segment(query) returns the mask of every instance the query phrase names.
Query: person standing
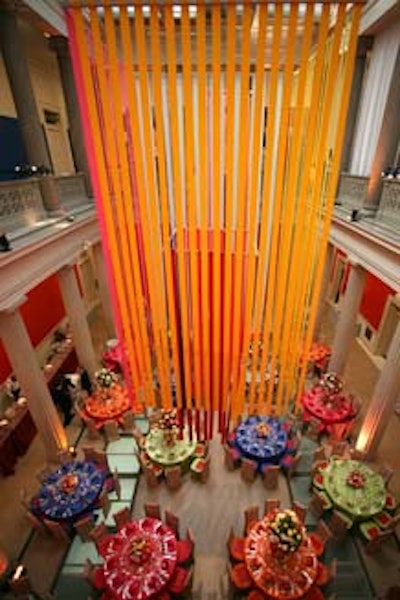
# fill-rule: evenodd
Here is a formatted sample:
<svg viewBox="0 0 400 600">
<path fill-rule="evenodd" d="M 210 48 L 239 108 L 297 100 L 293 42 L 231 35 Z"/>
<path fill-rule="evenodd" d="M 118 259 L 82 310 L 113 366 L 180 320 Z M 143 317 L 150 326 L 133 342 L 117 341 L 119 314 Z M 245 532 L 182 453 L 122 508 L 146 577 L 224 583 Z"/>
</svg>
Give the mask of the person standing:
<svg viewBox="0 0 400 600">
<path fill-rule="evenodd" d="M 6 383 L 7 395 L 11 398 L 12 398 L 16 401 L 20 398 L 21 394 L 21 387 L 15 376 L 16 375 L 11 375 L 8 379 Z"/>
<path fill-rule="evenodd" d="M 82 390 L 83 390 L 90 396 L 92 393 L 93 388 L 91 380 L 87 371 L 84 367 L 78 367 L 78 373 L 80 376 L 80 385 Z"/>
</svg>

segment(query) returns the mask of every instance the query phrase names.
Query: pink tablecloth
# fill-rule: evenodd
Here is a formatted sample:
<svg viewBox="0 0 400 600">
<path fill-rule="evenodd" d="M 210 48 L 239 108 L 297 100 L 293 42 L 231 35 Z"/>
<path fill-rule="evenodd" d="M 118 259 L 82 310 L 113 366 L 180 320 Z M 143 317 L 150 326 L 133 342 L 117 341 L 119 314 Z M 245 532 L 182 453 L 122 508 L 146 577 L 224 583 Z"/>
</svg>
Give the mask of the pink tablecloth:
<svg viewBox="0 0 400 600">
<path fill-rule="evenodd" d="M 104 572 L 107 589 L 115 600 L 146 600 L 164 588 L 170 579 L 175 569 L 177 559 L 176 538 L 172 530 L 157 519 L 144 518 L 129 523 L 116 534 L 108 545 L 105 554 Z"/>
<path fill-rule="evenodd" d="M 302 395 L 302 403 L 306 411 L 318 419 L 325 424 L 341 423 L 352 419 L 355 415 L 355 413 L 351 397 L 344 394 L 338 394 L 332 399 L 327 400 L 325 391 L 321 388 L 317 386 Z"/>
</svg>

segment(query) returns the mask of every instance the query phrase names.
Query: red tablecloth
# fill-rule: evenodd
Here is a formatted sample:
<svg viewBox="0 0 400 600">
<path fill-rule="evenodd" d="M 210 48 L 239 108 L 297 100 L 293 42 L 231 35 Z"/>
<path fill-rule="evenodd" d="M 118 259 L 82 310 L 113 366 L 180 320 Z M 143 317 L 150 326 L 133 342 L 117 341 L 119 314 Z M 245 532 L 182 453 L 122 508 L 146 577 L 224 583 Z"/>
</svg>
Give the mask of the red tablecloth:
<svg viewBox="0 0 400 600">
<path fill-rule="evenodd" d="M 146 600 L 164 588 L 170 579 L 176 567 L 177 555 L 176 538 L 172 530 L 165 525 L 159 520 L 146 517 L 129 523 L 116 534 L 109 543 L 105 552 L 104 574 L 107 588 L 115 600 Z M 138 547 L 143 544 L 140 557 Z M 133 552 L 136 544 L 136 554 Z"/>
<path fill-rule="evenodd" d="M 24 455 L 36 434 L 37 430 L 27 407 L 18 409 L 14 418 L 10 423 L 9 427 L 2 429 L 0 433 L 0 472 L 4 475 L 9 475 L 13 473 L 18 457 Z"/>
<path fill-rule="evenodd" d="M 326 393 L 321 387 L 317 386 L 302 395 L 302 403 L 306 411 L 318 419 L 325 424 L 340 423 L 350 420 L 355 416 L 355 413 L 351 397 L 344 394 L 338 394 L 332 399 L 326 400 Z"/>
<path fill-rule="evenodd" d="M 117 419 L 130 409 L 131 405 L 127 390 L 124 386 L 116 385 L 111 387 L 105 399 L 103 398 L 102 393 L 95 393 L 86 399 L 84 409 L 88 416 L 96 420 L 101 421 L 112 419 Z"/>
<path fill-rule="evenodd" d="M 310 540 L 306 536 L 302 543 L 296 551 L 288 554 L 282 560 L 272 556 L 268 534 L 270 520 L 278 511 L 272 511 L 263 520 L 256 523 L 251 529 L 245 541 L 245 562 L 250 575 L 257 586 L 269 597 L 281 600 L 295 600 L 305 595 L 315 582 L 318 569 L 318 560 Z"/>
</svg>

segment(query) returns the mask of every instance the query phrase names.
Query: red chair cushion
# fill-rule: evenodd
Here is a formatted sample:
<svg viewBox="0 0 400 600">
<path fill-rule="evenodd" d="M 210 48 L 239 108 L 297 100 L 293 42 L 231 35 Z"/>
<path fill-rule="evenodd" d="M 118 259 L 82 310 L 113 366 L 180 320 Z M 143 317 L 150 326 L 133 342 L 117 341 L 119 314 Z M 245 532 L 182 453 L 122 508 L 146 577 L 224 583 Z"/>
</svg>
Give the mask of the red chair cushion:
<svg viewBox="0 0 400 600">
<path fill-rule="evenodd" d="M 200 473 L 204 470 L 206 462 L 205 461 L 203 458 L 197 458 L 199 459 L 195 459 L 191 466 L 191 470 Z"/>
<path fill-rule="evenodd" d="M 267 596 L 257 589 L 253 589 L 255 590 L 251 590 L 248 595 L 246 600 L 266 600 Z"/>
<path fill-rule="evenodd" d="M 226 442 L 227 442 L 229 446 L 233 446 L 235 444 L 236 438 L 236 434 L 233 432 L 229 432 L 226 438 Z"/>
<path fill-rule="evenodd" d="M 317 575 L 316 580 L 316 584 L 319 586 L 323 586 L 327 584 L 329 579 L 329 570 L 327 566 L 324 563 L 318 562 Z"/>
<path fill-rule="evenodd" d="M 393 495 L 389 493 L 386 496 L 385 508 L 388 510 L 394 510 L 394 509 L 396 506 L 396 501 Z"/>
<path fill-rule="evenodd" d="M 308 591 L 308 592 L 304 597 L 303 595 L 302 600 L 324 600 L 324 596 L 321 590 L 315 585 Z"/>
<path fill-rule="evenodd" d="M 232 567 L 232 580 L 235 587 L 239 589 L 244 590 L 248 589 L 253 586 L 253 581 L 244 563 L 238 563 Z"/>
<path fill-rule="evenodd" d="M 244 550 L 245 538 L 234 538 L 230 541 L 229 546 L 229 552 L 232 558 L 238 561 L 244 561 Z"/>
<path fill-rule="evenodd" d="M 184 592 L 187 580 L 188 570 L 180 566 L 177 566 L 167 586 L 168 590 L 174 594 L 180 594 Z"/>
<path fill-rule="evenodd" d="M 193 544 L 188 540 L 178 540 L 177 543 L 177 562 L 179 566 L 186 563 L 192 559 L 193 548 Z"/>
<path fill-rule="evenodd" d="M 310 533 L 309 536 L 309 540 L 310 540 L 315 552 L 317 556 L 321 556 L 323 554 L 324 550 L 324 544 L 320 536 L 314 533 Z"/>
</svg>

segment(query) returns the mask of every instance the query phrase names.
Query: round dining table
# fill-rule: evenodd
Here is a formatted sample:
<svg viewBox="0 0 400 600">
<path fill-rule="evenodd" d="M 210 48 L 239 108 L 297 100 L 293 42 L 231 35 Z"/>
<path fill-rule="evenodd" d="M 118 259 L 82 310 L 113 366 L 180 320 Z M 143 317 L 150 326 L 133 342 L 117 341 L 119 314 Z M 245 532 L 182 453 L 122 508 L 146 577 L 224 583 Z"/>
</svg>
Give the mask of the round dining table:
<svg viewBox="0 0 400 600">
<path fill-rule="evenodd" d="M 235 433 L 235 444 L 243 456 L 262 463 L 272 462 L 277 462 L 285 452 L 287 443 L 287 433 L 278 419 L 268 416 L 250 416 L 237 427 Z"/>
<path fill-rule="evenodd" d="M 107 545 L 104 556 L 104 577 L 107 590 L 115 600 L 146 600 L 153 597 L 167 585 L 175 569 L 177 561 L 177 541 L 174 532 L 159 520 L 147 517 L 127 523 L 110 540 Z"/>
<path fill-rule="evenodd" d="M 97 391 L 86 399 L 84 406 L 85 411 L 88 416 L 98 421 L 102 421 L 118 419 L 131 408 L 131 403 L 126 388 L 123 386 L 118 384 L 114 384 L 109 388 L 104 388 L 99 391 Z"/>
<path fill-rule="evenodd" d="M 319 420 L 326 425 L 348 421 L 355 417 L 355 412 L 352 397 L 345 394 L 339 393 L 331 397 L 328 397 L 325 390 L 321 386 L 316 386 L 303 394 L 301 399 L 304 409 L 311 415 Z"/>
<path fill-rule="evenodd" d="M 189 431 L 185 428 L 180 436 L 177 428 L 171 431 L 166 431 L 156 426 L 152 427 L 146 437 L 145 446 L 145 450 L 151 461 L 164 467 L 168 467 L 182 464 L 190 460 L 196 450 L 197 442 L 196 436 L 193 431 L 190 439 Z"/>
<path fill-rule="evenodd" d="M 288 553 L 284 556 L 275 556 L 271 549 L 269 533 L 270 524 L 277 511 L 271 511 L 260 521 L 256 522 L 250 530 L 245 540 L 245 562 L 248 572 L 258 588 L 270 598 L 275 598 L 281 600 L 296 600 L 304 596 L 316 582 L 318 570 L 318 560 L 312 543 L 304 531 L 304 538 L 296 551 Z"/>
<path fill-rule="evenodd" d="M 365 464 L 359 461 L 347 459 L 335 459 L 330 462 L 323 472 L 323 486 L 335 506 L 347 513 L 354 519 L 362 520 L 370 517 L 382 511 L 385 505 L 386 499 L 386 491 L 384 481 L 381 475 L 375 472 Z"/>
<path fill-rule="evenodd" d="M 45 518 L 61 522 L 72 522 L 76 520 L 83 514 L 92 510 L 103 488 L 107 474 L 106 470 L 98 467 L 93 463 L 88 461 L 72 461 L 62 465 L 45 479 L 38 492 L 31 500 L 31 508 L 34 513 Z"/>
</svg>

